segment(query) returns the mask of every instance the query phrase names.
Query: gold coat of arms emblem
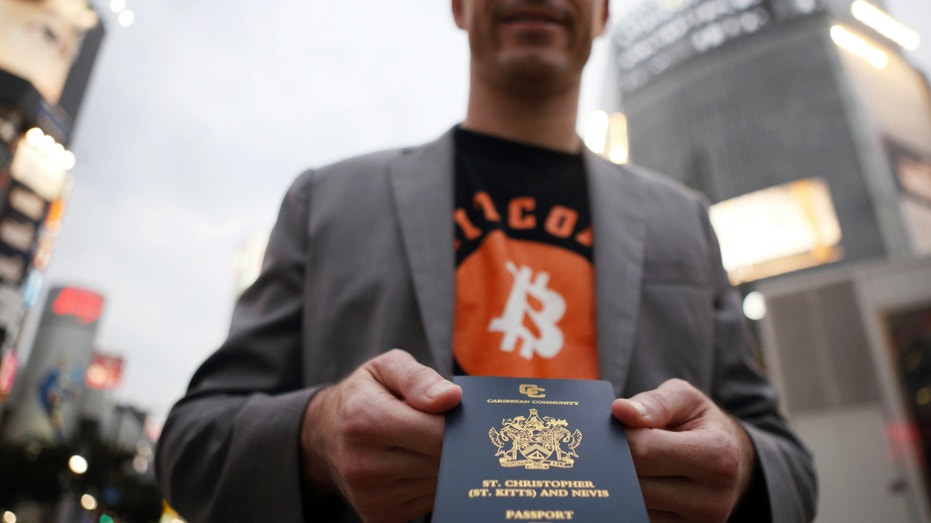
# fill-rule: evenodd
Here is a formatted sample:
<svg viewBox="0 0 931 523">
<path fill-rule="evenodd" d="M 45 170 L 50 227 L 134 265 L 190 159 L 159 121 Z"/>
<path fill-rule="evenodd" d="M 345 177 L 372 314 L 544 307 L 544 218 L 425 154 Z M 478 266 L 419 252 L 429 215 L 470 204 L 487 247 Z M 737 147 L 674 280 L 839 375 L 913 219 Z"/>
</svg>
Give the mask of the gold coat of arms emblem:
<svg viewBox="0 0 931 523">
<path fill-rule="evenodd" d="M 564 468 L 572 468 L 578 455 L 575 451 L 582 441 L 582 433 L 577 429 L 571 433 L 567 421 L 548 416 L 540 417 L 537 409 L 529 409 L 529 417 L 521 416 L 502 420 L 502 425 L 499 430 L 493 427 L 488 431 L 491 442 L 498 448 L 495 457 L 499 457 L 499 462 L 502 467 L 523 467 L 529 470 L 546 470 L 551 467 Z"/>
</svg>

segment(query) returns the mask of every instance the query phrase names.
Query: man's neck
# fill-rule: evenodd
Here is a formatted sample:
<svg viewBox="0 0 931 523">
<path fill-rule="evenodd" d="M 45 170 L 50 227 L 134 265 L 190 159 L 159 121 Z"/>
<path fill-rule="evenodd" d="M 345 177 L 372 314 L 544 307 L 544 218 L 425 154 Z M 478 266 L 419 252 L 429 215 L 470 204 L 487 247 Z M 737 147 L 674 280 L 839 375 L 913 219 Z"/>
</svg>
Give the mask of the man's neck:
<svg viewBox="0 0 931 523">
<path fill-rule="evenodd" d="M 576 122 L 579 91 L 578 86 L 558 93 L 534 96 L 525 94 L 518 94 L 495 89 L 473 78 L 471 83 L 467 116 L 461 127 L 465 129 L 520 142 L 576 154 L 582 147 L 576 131 Z"/>
</svg>

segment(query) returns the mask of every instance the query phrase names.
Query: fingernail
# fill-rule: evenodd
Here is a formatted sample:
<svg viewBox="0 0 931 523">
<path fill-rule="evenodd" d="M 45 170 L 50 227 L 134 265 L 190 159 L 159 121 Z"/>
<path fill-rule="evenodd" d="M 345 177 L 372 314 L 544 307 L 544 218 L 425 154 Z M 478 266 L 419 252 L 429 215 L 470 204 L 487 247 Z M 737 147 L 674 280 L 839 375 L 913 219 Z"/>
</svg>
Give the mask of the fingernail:
<svg viewBox="0 0 931 523">
<path fill-rule="evenodd" d="M 643 404 L 638 401 L 632 400 L 627 400 L 630 405 L 644 418 L 648 417 L 649 413 L 647 409 Z"/>
<path fill-rule="evenodd" d="M 454 387 L 456 386 L 448 381 L 443 380 L 436 383 L 427 389 L 426 394 L 427 398 L 432 399 L 443 394 Z"/>
</svg>

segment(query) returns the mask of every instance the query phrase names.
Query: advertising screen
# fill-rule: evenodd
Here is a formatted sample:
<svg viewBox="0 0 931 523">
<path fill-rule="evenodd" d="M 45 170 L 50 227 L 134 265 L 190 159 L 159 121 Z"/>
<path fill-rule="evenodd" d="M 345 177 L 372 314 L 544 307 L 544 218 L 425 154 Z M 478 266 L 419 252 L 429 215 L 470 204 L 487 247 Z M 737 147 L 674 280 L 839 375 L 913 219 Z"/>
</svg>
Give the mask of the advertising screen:
<svg viewBox="0 0 931 523">
<path fill-rule="evenodd" d="M 85 0 L 0 0 L 0 67 L 29 81 L 49 104 L 58 104 L 70 71 L 80 52 L 86 34 L 100 24 L 98 17 Z"/>
<path fill-rule="evenodd" d="M 742 283 L 836 261 L 842 258 L 841 230 L 827 184 L 823 179 L 811 178 L 772 187 L 718 203 L 710 208 L 710 217 L 720 241 L 723 262 L 733 284 Z"/>
<path fill-rule="evenodd" d="M 119 379 L 118 369 L 122 364 L 95 359 L 94 340 L 99 319 L 103 311 L 104 297 L 93 291 L 71 286 L 50 288 L 25 371 L 17 386 L 22 388 L 18 403 L 13 406 L 12 415 L 6 427 L 6 436 L 15 441 L 35 440 L 50 443 L 64 442 L 74 434 L 79 422 L 79 410 L 88 387 L 87 370 L 95 361 L 106 366 L 102 373 L 95 369 L 93 385 L 115 385 Z"/>
</svg>

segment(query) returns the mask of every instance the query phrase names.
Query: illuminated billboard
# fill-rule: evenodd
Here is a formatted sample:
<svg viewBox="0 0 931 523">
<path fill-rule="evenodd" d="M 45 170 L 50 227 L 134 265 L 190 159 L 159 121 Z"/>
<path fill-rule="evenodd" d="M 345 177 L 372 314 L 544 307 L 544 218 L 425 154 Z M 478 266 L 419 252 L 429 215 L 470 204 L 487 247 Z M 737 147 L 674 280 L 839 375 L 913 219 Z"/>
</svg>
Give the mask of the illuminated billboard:
<svg viewBox="0 0 931 523">
<path fill-rule="evenodd" d="M 122 378 L 124 360 L 122 356 L 95 352 L 93 358 L 85 373 L 85 382 L 88 387 L 94 389 L 113 389 L 119 384 Z"/>
<path fill-rule="evenodd" d="M 724 265 L 732 282 L 737 284 L 837 261 L 844 257 L 840 244 L 842 235 L 827 183 L 820 178 L 800 180 L 754 192 L 721 202 L 711 207 L 710 217 L 720 242 Z"/>
<path fill-rule="evenodd" d="M 89 6 L 86 0 L 0 0 L 0 68 L 28 80 L 48 103 L 58 104 L 72 66 L 79 54 L 86 34 L 99 25 L 98 15 Z"/>
<path fill-rule="evenodd" d="M 895 140 L 887 138 L 884 142 L 892 171 L 899 189 L 899 203 L 913 252 L 917 254 L 931 254 L 931 154 L 924 154 Z"/>
<path fill-rule="evenodd" d="M 50 288 L 23 378 L 17 380 L 16 387 L 22 387 L 17 404 L 12 406 L 12 413 L 7 428 L 6 436 L 15 441 L 37 441 L 47 443 L 66 442 L 75 432 L 80 418 L 80 406 L 87 390 L 87 370 L 94 362 L 103 368 L 92 371 L 91 386 L 110 386 L 118 381 L 122 363 L 95 356 L 93 346 L 98 323 L 104 304 L 103 296 L 93 291 L 71 286 Z"/>
<path fill-rule="evenodd" d="M 17 287 L 22 284 L 29 271 L 30 262 L 36 250 L 42 224 L 46 217 L 48 205 L 42 197 L 14 177 L 7 187 L 5 204 L 0 207 L 0 283 Z"/>
<path fill-rule="evenodd" d="M 18 357 L 16 353 L 12 351 L 5 351 L 0 359 L 0 398 L 6 397 L 12 390 L 19 364 Z"/>
<path fill-rule="evenodd" d="M 39 127 L 59 143 L 68 145 L 105 32 L 104 27 L 95 11 L 86 0 L 0 0 L 0 142 L 12 147 L 16 137 L 28 128 Z"/>
</svg>

